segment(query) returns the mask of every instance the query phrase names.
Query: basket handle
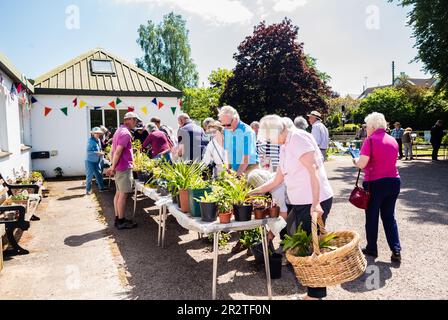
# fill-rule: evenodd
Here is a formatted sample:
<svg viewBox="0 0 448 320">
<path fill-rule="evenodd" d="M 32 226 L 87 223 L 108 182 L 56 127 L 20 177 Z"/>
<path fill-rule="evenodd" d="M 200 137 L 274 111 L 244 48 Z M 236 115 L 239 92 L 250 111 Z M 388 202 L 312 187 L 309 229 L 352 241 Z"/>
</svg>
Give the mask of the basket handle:
<svg viewBox="0 0 448 320">
<path fill-rule="evenodd" d="M 327 233 L 324 222 L 322 218 L 322 216 L 320 216 L 318 212 L 314 212 L 310 215 L 312 215 L 312 233 L 313 251 L 315 255 L 319 255 L 321 254 L 320 249 L 319 242 L 318 229 L 318 225 L 321 235 L 323 235 Z"/>
</svg>

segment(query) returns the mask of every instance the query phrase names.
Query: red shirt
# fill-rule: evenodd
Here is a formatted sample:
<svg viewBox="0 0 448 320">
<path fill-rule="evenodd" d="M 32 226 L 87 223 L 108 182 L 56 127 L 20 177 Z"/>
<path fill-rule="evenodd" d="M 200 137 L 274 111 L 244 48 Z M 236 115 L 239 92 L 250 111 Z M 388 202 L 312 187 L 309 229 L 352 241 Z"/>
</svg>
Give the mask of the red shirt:
<svg viewBox="0 0 448 320">
<path fill-rule="evenodd" d="M 157 156 L 161 153 L 165 151 L 170 149 L 170 147 L 168 139 L 165 133 L 159 130 L 158 130 L 151 132 L 144 142 L 142 146 L 144 148 L 148 147 L 150 144 L 151 148 L 151 152 L 153 157 Z"/>
<path fill-rule="evenodd" d="M 363 144 L 360 154 L 371 158 L 364 170 L 365 172 L 365 181 L 373 181 L 385 178 L 400 178 L 399 173 L 397 168 L 398 144 L 394 138 L 387 134 L 384 129 L 377 129 L 372 135 L 371 137 L 367 138 Z"/>
</svg>

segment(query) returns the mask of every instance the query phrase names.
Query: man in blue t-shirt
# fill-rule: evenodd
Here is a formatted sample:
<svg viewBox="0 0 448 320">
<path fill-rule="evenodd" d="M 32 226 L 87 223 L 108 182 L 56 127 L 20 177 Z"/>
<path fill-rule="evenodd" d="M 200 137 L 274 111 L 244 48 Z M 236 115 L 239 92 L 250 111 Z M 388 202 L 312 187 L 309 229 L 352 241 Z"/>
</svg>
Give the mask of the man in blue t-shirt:
<svg viewBox="0 0 448 320">
<path fill-rule="evenodd" d="M 228 158 L 231 169 L 237 172 L 237 175 L 241 175 L 246 174 L 259 166 L 259 162 L 256 145 L 256 135 L 250 126 L 241 121 L 238 113 L 232 106 L 225 106 L 220 109 L 219 116 L 219 120 L 225 128 L 224 135 L 224 148 L 228 154 Z"/>
<path fill-rule="evenodd" d="M 402 138 L 404 133 L 404 129 L 402 127 L 401 129 L 401 124 L 398 122 L 397 121 L 394 125 L 395 128 L 391 131 L 391 135 L 397 142 L 399 146 L 399 159 L 401 160 L 403 157 L 403 147 Z"/>
</svg>

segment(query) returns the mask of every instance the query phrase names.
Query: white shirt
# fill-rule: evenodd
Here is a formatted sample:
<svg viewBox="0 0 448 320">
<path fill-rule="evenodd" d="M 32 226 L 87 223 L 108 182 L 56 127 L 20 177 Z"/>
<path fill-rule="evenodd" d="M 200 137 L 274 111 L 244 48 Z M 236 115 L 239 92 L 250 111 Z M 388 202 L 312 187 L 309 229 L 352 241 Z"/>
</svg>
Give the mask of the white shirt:
<svg viewBox="0 0 448 320">
<path fill-rule="evenodd" d="M 209 143 L 207 146 L 202 160 L 204 164 L 208 165 L 212 163 L 213 161 L 216 165 L 216 174 L 218 174 L 223 170 L 223 166 L 225 158 L 225 151 L 223 147 L 217 142 L 215 138 L 213 138 Z"/>
<path fill-rule="evenodd" d="M 329 145 L 329 132 L 328 130 L 322 122 L 318 120 L 312 126 L 312 134 L 314 137 L 320 149 L 328 149 Z"/>
</svg>

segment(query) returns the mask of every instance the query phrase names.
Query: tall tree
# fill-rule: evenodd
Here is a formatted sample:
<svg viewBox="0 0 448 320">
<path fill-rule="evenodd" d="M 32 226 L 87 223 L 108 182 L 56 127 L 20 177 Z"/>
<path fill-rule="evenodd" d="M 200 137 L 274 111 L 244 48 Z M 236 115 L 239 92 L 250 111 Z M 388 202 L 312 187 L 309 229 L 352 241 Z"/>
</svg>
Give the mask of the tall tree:
<svg viewBox="0 0 448 320">
<path fill-rule="evenodd" d="M 298 42 L 298 27 L 293 25 L 290 19 L 284 19 L 280 24 L 266 25 L 264 21 L 254 28 L 254 34 L 248 37 L 238 46 L 238 52 L 233 56 L 237 63 L 234 72 L 234 76 L 229 79 L 220 101 L 221 104 L 230 104 L 237 108 L 245 121 L 257 120 L 267 114 L 274 113 L 284 116 L 294 117 L 308 112 L 314 109 L 326 113 L 327 109 L 325 97 L 330 95 L 330 89 L 319 77 L 315 68 L 308 65 L 310 61 L 303 52 L 303 43 Z"/>
<path fill-rule="evenodd" d="M 418 49 L 418 55 L 416 58 L 424 63 L 426 71 L 439 76 L 440 80 L 438 87 L 439 91 L 444 90 L 448 90 L 448 15 L 448 5 L 446 0 L 396 0 L 404 7 L 411 7 L 408 17 L 408 23 L 413 29 L 413 34 L 416 40 L 416 46 Z M 390 3 L 395 0 L 389 0 Z"/>
<path fill-rule="evenodd" d="M 143 69 L 171 85 L 181 90 L 185 88 L 197 86 L 199 76 L 198 75 L 197 68 L 191 57 L 191 50 L 188 37 L 189 32 L 186 27 L 186 22 L 181 15 L 177 15 L 172 12 L 163 17 L 163 21 L 158 24 L 148 20 L 147 25 L 140 25 L 138 32 L 139 36 L 137 42 L 143 51 L 145 56 L 136 60 L 137 66 Z"/>
</svg>

